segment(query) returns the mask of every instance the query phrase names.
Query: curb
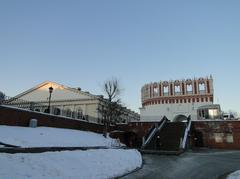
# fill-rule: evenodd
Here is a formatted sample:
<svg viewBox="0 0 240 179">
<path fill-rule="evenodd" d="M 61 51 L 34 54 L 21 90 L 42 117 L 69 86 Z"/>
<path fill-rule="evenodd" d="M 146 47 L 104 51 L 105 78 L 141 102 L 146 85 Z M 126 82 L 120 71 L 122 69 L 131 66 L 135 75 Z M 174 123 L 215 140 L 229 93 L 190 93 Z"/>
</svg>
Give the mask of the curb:
<svg viewBox="0 0 240 179">
<path fill-rule="evenodd" d="M 179 155 L 185 152 L 184 150 L 172 151 L 168 151 L 154 150 L 141 150 L 139 151 L 143 154 L 147 154 L 162 155 Z"/>
<path fill-rule="evenodd" d="M 136 172 L 143 168 L 144 162 L 142 158 L 142 163 L 140 167 L 138 167 L 135 169 L 126 173 L 116 177 L 114 177 L 114 179 L 118 179 L 126 176 Z"/>
<path fill-rule="evenodd" d="M 99 149 L 127 149 L 125 148 L 121 148 L 117 147 L 115 148 L 113 147 L 111 148 L 103 146 L 96 146 L 94 147 L 35 147 L 23 148 L 19 147 L 15 148 L 10 148 L 4 147 L 6 148 L 0 148 L 0 153 L 7 153 L 11 154 L 20 153 L 40 153 L 47 152 L 64 151 L 68 151 L 81 150 L 86 151 L 84 150 Z"/>
</svg>

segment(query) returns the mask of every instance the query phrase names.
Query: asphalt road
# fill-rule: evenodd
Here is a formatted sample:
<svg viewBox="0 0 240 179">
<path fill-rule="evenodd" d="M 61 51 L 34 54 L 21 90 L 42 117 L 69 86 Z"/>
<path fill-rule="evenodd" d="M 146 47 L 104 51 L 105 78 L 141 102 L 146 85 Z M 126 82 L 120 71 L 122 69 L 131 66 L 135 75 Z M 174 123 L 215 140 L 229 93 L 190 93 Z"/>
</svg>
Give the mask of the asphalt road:
<svg viewBox="0 0 240 179">
<path fill-rule="evenodd" d="M 142 169 L 127 176 L 123 177 L 123 179 L 216 179 L 225 178 L 226 174 L 240 169 L 240 151 L 226 151 L 206 150 L 195 152 L 186 152 L 179 156 L 155 155 L 149 155 L 147 154 L 143 155 L 144 164 Z"/>
</svg>

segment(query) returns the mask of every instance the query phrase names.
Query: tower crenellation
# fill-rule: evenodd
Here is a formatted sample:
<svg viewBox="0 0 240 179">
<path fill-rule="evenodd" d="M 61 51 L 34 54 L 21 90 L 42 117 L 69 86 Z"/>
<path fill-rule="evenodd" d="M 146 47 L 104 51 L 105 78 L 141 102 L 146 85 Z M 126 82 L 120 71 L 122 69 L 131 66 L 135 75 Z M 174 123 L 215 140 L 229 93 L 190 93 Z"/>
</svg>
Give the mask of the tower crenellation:
<svg viewBox="0 0 240 179">
<path fill-rule="evenodd" d="M 213 79 L 211 75 L 208 77 L 202 77 L 196 78 L 198 77 L 191 78 L 171 80 L 161 80 L 158 82 L 152 82 L 144 85 L 141 90 L 141 98 L 142 106 L 141 111 L 141 116 L 162 116 L 168 114 L 172 117 L 172 113 L 183 113 L 187 115 L 195 112 L 190 111 L 190 109 L 195 109 L 200 106 L 213 104 L 213 97 L 214 93 L 213 86 Z M 170 109 L 172 110 L 165 110 Z"/>
</svg>

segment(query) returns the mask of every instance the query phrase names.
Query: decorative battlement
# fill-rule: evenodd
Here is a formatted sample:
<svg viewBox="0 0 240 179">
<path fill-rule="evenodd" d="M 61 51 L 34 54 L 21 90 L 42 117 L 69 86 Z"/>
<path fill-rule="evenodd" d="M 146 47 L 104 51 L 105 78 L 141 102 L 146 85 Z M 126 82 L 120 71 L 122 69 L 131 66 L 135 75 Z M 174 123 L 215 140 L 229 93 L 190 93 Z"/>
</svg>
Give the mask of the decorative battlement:
<svg viewBox="0 0 240 179">
<path fill-rule="evenodd" d="M 144 85 L 141 90 L 142 104 L 142 106 L 159 104 L 178 103 L 188 103 L 209 102 L 213 102 L 213 79 L 211 75 L 209 76 L 211 77 L 201 78 L 196 78 L 190 79 L 163 81 L 151 83 Z"/>
</svg>

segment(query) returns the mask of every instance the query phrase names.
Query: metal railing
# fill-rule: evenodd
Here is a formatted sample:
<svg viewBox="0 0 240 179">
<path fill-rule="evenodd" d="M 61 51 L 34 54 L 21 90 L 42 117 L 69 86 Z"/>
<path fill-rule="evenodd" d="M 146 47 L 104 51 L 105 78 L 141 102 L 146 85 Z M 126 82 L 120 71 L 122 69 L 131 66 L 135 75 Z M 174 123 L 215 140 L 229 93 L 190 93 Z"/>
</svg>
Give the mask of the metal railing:
<svg viewBox="0 0 240 179">
<path fill-rule="evenodd" d="M 143 138 L 142 150 L 143 149 L 144 149 L 148 143 L 149 143 L 156 133 L 158 131 L 160 131 L 168 119 L 164 116 L 161 121 L 161 122 L 156 125 L 154 125 L 146 136 L 146 137 Z"/>
<path fill-rule="evenodd" d="M 185 149 L 186 149 L 186 146 L 189 133 L 191 126 L 192 121 L 191 120 L 191 116 L 189 116 L 188 119 L 187 126 L 185 130 L 184 136 L 181 142 L 180 143 L 180 148 Z"/>
</svg>

